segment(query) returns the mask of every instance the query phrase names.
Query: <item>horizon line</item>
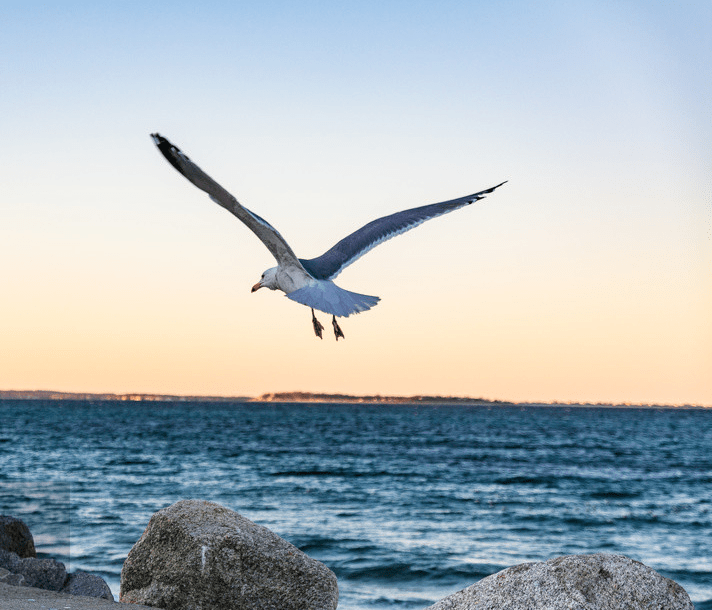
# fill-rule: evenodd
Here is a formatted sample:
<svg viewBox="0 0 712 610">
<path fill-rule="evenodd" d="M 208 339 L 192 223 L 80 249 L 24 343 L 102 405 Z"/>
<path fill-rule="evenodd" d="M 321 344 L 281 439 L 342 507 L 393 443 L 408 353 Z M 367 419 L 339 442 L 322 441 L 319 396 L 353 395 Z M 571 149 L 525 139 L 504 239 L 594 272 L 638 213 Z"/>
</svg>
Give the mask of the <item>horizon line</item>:
<svg viewBox="0 0 712 610">
<path fill-rule="evenodd" d="M 201 394 L 194 395 L 134 392 L 123 393 L 107 392 L 73 392 L 49 390 L 0 390 L 0 399 L 11 400 L 95 400 L 126 402 L 168 402 L 172 401 L 221 402 L 245 402 L 264 403 L 281 402 L 304 403 L 331 403 L 414 404 L 479 404 L 501 406 L 582 406 L 607 407 L 690 408 L 712 408 L 712 405 L 688 403 L 673 404 L 667 403 L 564 401 L 514 401 L 465 396 L 421 395 L 409 395 L 355 394 L 299 391 L 264 393 L 258 396 L 215 395 Z"/>
</svg>

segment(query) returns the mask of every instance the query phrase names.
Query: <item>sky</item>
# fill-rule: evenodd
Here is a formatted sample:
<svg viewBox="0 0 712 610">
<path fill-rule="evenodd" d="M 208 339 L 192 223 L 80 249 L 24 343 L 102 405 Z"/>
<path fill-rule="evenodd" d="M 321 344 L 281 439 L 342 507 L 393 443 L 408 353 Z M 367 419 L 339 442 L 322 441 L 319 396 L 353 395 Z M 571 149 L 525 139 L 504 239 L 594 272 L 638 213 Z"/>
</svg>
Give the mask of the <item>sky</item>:
<svg viewBox="0 0 712 610">
<path fill-rule="evenodd" d="M 425 1 L 301 2 L 10 2 L 0 7 L 0 389 L 229 395 L 292 391 L 395 395 L 438 394 L 521 401 L 621 402 L 712 405 L 712 6 L 701 2 L 485 2 Z M 488 198 L 382 244 L 342 272 L 335 282 L 345 289 L 382 297 L 376 308 L 340 321 L 346 339 L 336 343 L 326 314 L 324 340 L 314 337 L 309 310 L 267 289 L 250 294 L 250 288 L 275 261 L 251 231 L 175 172 L 156 150 L 148 134 L 156 130 L 170 139 L 246 206 L 273 224 L 302 258 L 315 257 L 367 221 L 396 211 L 458 197 L 509 180 Z"/>
</svg>

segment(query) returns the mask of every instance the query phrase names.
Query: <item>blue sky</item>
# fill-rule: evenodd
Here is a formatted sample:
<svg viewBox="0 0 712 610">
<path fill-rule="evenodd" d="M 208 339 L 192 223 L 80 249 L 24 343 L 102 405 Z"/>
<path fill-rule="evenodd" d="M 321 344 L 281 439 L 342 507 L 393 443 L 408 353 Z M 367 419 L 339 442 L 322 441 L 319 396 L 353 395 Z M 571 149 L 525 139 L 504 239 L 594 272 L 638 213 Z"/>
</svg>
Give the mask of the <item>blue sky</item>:
<svg viewBox="0 0 712 610">
<path fill-rule="evenodd" d="M 360 2 L 170 3 L 4 3 L 0 20 L 0 73 L 3 80 L 0 213 L 5 290 L 0 317 L 0 388 L 240 394 L 287 390 L 461 394 L 520 400 L 589 400 L 712 404 L 712 228 L 710 158 L 712 147 L 712 7 L 707 3 Z M 248 291 L 273 260 L 255 236 L 176 174 L 155 151 L 148 133 L 165 134 L 249 207 L 276 226 L 301 257 L 317 256 L 346 234 L 380 215 L 473 192 L 507 179 L 511 182 L 480 204 L 437 220 L 374 250 L 338 278 L 339 286 L 383 298 L 373 311 L 344 321 L 345 343 L 312 337 L 309 312 L 274 293 Z"/>
</svg>

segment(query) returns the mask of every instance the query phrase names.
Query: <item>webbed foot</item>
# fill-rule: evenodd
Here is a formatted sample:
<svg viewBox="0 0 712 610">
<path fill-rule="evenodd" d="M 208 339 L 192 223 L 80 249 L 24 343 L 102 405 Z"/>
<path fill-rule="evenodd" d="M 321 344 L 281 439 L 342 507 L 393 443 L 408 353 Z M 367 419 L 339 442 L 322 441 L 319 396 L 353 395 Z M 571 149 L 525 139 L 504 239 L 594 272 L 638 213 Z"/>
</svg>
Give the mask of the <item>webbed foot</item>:
<svg viewBox="0 0 712 610">
<path fill-rule="evenodd" d="M 340 337 L 345 339 L 345 337 L 339 325 L 338 324 L 335 316 L 332 316 L 332 323 L 336 340 L 337 341 L 338 341 Z"/>
<path fill-rule="evenodd" d="M 312 321 L 315 334 L 322 340 L 322 332 L 324 329 L 323 325 L 319 321 L 316 317 L 313 308 L 311 309 L 312 315 Z"/>
</svg>

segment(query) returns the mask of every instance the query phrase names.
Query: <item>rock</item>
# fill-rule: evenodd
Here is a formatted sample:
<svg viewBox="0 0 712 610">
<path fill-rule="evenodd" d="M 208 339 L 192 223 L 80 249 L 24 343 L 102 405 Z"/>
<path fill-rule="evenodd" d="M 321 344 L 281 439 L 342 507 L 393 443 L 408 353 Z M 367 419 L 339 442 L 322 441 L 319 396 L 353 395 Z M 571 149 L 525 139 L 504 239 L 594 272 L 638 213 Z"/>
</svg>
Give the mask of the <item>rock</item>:
<svg viewBox="0 0 712 610">
<path fill-rule="evenodd" d="M 4 568 L 15 574 L 21 574 L 24 578 L 23 585 L 54 591 L 59 591 L 62 587 L 67 576 L 64 564 L 53 559 L 45 558 L 19 558 L 17 554 L 0 549 L 0 568 Z"/>
<path fill-rule="evenodd" d="M 53 559 L 32 557 L 20 558 L 18 554 L 4 549 L 0 549 L 0 582 L 10 585 L 16 585 L 29 586 L 50 591 L 66 593 L 76 595 L 104 598 L 113 601 L 113 596 L 107 583 L 101 578 L 82 571 L 78 571 L 68 576 L 64 564 Z"/>
<path fill-rule="evenodd" d="M 103 578 L 80 570 L 69 575 L 60 591 L 60 592 L 75 595 L 91 597 L 96 597 L 114 601 L 110 588 Z"/>
<path fill-rule="evenodd" d="M 13 517 L 4 515 L 0 515 L 0 548 L 17 554 L 21 558 L 36 557 L 36 552 L 33 538 L 27 525 L 22 521 Z"/>
<path fill-rule="evenodd" d="M 563 556 L 543 562 L 523 564 L 509 568 L 485 578 L 471 586 L 441 600 L 425 610 L 568 610 L 572 608 L 582 610 L 695 610 L 688 595 L 680 585 L 664 577 L 645 565 L 621 555 L 593 554 Z"/>
<path fill-rule="evenodd" d="M 64 564 L 53 559 L 47 558 L 25 558 L 20 560 L 20 567 L 14 572 L 23 575 L 25 580 L 25 585 L 50 591 L 59 591 L 63 586 L 67 576 L 66 570 Z"/>
<path fill-rule="evenodd" d="M 269 530 L 218 504 L 195 500 L 183 500 L 159 511 L 152 516 L 144 533 L 128 554 L 121 573 L 120 601 L 141 604 L 173 610 L 235 610 L 245 608 L 284 610 L 335 610 L 338 600 L 338 590 L 335 575 L 323 564 L 311 558 Z"/>
<path fill-rule="evenodd" d="M 4 568 L 8 570 L 13 573 L 17 572 L 17 569 L 20 564 L 20 558 L 16 553 L 5 550 L 0 548 L 0 568 Z"/>
<path fill-rule="evenodd" d="M 24 577 L 20 574 L 15 574 L 4 568 L 0 568 L 0 582 L 4 583 L 8 585 L 19 586 L 25 586 Z"/>
</svg>

